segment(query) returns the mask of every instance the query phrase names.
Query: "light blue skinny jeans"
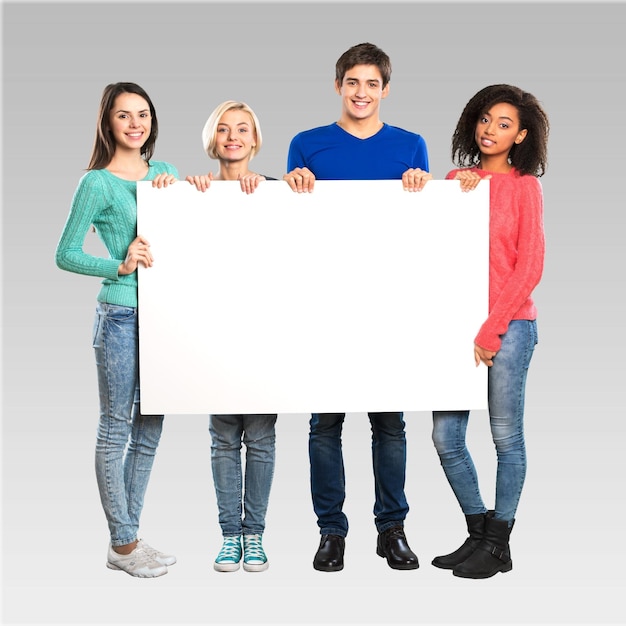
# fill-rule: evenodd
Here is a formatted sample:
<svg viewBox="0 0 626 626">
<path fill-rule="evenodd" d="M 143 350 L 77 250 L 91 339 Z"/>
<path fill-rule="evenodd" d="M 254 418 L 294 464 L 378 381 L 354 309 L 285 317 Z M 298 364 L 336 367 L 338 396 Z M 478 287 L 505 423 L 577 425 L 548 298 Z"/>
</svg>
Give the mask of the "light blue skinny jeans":
<svg viewBox="0 0 626 626">
<path fill-rule="evenodd" d="M 139 522 L 146 490 L 162 430 L 163 415 L 142 415 L 139 408 L 138 361 L 138 333 L 137 312 L 135 308 L 98 302 L 93 331 L 93 343 L 97 368 L 100 402 L 100 415 L 97 433 L 95 467 L 101 501 L 109 527 L 112 546 L 128 545 L 138 538 Z"/>
<path fill-rule="evenodd" d="M 497 464 L 494 519 L 508 520 L 510 527 L 515 517 L 525 479 L 527 466 L 523 422 L 526 378 L 529 366 L 537 341 L 537 326 L 535 320 L 512 320 L 502 339 L 502 344 L 488 372 L 488 406 L 491 431 L 497 457 Z M 465 515 L 479 514 L 488 511 L 480 492 L 477 474 L 472 458 L 466 445 L 466 432 L 470 411 L 433 411 L 433 425 L 432 438 L 448 481 Z"/>
<path fill-rule="evenodd" d="M 275 430 L 276 414 L 235 414 L 231 415 L 211 415 L 209 421 L 209 430 L 211 437 L 211 464 L 217 502 L 219 522 L 223 537 L 253 534 L 263 534 L 275 464 Z M 245 458 L 245 484 L 243 481 L 241 448 L 243 443 L 246 447 Z"/>
</svg>

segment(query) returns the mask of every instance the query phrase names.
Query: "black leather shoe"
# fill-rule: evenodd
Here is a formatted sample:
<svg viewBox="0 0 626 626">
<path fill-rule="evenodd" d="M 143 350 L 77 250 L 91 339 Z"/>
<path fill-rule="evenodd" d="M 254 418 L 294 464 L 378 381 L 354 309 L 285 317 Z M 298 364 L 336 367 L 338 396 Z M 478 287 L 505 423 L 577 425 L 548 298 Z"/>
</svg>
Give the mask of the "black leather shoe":
<svg viewBox="0 0 626 626">
<path fill-rule="evenodd" d="M 344 566 L 344 561 L 345 539 L 341 536 L 332 534 L 322 535 L 319 547 L 314 558 L 313 565 L 314 569 L 321 571 L 333 572 L 342 570 Z"/>
<path fill-rule="evenodd" d="M 396 526 L 379 533 L 377 544 L 377 554 L 382 557 L 387 559 L 389 567 L 399 570 L 406 570 L 417 569 L 419 566 L 418 558 L 412 551 L 409 546 L 402 526 Z"/>
</svg>

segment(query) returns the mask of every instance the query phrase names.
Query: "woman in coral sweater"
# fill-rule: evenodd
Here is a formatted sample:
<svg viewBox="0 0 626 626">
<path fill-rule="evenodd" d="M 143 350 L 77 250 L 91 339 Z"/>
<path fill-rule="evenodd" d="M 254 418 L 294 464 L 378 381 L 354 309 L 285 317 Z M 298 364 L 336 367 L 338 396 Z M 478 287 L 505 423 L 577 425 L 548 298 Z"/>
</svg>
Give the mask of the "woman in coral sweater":
<svg viewBox="0 0 626 626">
<path fill-rule="evenodd" d="M 437 411 L 433 413 L 433 441 L 446 476 L 465 516 L 469 535 L 461 547 L 450 554 L 436 557 L 432 563 L 437 567 L 453 570 L 455 576 L 477 579 L 512 570 L 509 540 L 526 474 L 526 459 L 523 422 L 525 389 L 528 367 L 537 341 L 536 310 L 531 294 L 541 278 L 544 258 L 543 199 L 539 177 L 544 174 L 547 163 L 548 118 L 537 99 L 531 94 L 513 86 L 500 84 L 483 88 L 467 103 L 457 124 L 452 141 L 452 159 L 459 168 L 450 172 L 445 178 L 460 180 L 463 191 L 470 191 L 483 179 L 490 180 L 489 314 L 475 338 L 474 353 L 477 367 L 483 362 L 488 368 L 488 404 L 491 432 L 497 455 L 497 468 L 494 509 L 488 511 L 480 492 L 477 473 L 466 444 L 466 431 L 470 411 Z"/>
</svg>

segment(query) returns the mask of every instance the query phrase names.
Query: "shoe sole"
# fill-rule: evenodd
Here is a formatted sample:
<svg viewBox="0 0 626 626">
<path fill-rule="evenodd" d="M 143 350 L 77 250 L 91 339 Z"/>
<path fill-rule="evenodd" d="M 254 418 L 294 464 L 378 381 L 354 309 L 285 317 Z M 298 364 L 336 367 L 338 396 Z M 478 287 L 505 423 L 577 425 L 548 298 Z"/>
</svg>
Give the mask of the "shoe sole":
<svg viewBox="0 0 626 626">
<path fill-rule="evenodd" d="M 213 566 L 215 571 L 222 572 L 232 572 L 237 571 L 240 567 L 240 563 L 220 563 L 214 562 Z"/>
<path fill-rule="evenodd" d="M 343 564 L 336 566 L 319 566 L 314 563 L 313 566 L 315 570 L 325 572 L 335 572 L 343 570 L 344 566 Z"/>
<path fill-rule="evenodd" d="M 413 570 L 419 568 L 419 563 L 411 564 L 403 564 L 395 565 L 390 563 L 386 555 L 377 548 L 376 554 L 382 558 L 386 559 L 389 567 L 395 570 Z"/>
<path fill-rule="evenodd" d="M 164 575 L 168 573 L 167 567 L 163 566 L 164 570 L 165 571 L 155 570 L 157 573 L 152 574 L 150 573 L 133 573 L 118 566 L 108 561 L 106 563 L 107 568 L 116 571 L 123 571 L 128 574 L 134 577 L 145 578 L 153 578 L 158 577 Z"/>
<path fill-rule="evenodd" d="M 243 569 L 248 572 L 259 572 L 267 570 L 269 566 L 269 562 L 257 564 L 246 563 L 245 560 L 243 564 Z"/>
<path fill-rule="evenodd" d="M 490 578 L 499 573 L 506 573 L 512 571 L 512 561 L 510 562 L 503 565 L 503 566 L 493 570 L 484 575 L 477 575 L 465 574 L 461 572 L 453 571 L 453 575 L 457 577 L 465 578 L 470 579 L 477 579 L 477 580 Z"/>
</svg>

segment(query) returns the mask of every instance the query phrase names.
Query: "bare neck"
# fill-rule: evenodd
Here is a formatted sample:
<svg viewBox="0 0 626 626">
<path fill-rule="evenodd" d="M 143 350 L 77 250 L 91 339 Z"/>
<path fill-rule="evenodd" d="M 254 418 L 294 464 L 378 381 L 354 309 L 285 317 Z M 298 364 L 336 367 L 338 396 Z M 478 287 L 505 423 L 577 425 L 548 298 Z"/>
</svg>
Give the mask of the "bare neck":
<svg viewBox="0 0 626 626">
<path fill-rule="evenodd" d="M 141 155 L 140 150 L 120 150 L 118 149 L 105 169 L 110 172 L 121 178 L 129 180 L 140 180 L 144 178 L 148 171 L 149 167 L 146 161 Z"/>
<path fill-rule="evenodd" d="M 479 169 L 495 173 L 508 173 L 512 170 L 512 166 L 508 160 L 508 156 L 501 156 L 491 157 L 482 155 L 479 164 Z"/>
<path fill-rule="evenodd" d="M 248 168 L 249 159 L 245 159 L 247 160 L 234 162 L 220 161 L 219 171 L 214 180 L 222 180 L 226 181 L 231 180 L 237 180 L 241 177 L 251 173 Z"/>
</svg>

